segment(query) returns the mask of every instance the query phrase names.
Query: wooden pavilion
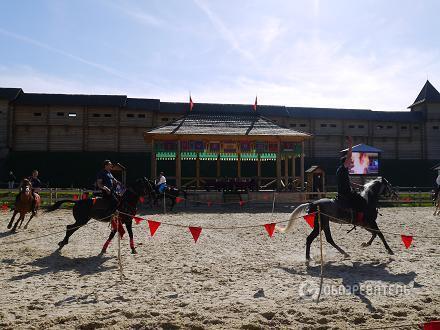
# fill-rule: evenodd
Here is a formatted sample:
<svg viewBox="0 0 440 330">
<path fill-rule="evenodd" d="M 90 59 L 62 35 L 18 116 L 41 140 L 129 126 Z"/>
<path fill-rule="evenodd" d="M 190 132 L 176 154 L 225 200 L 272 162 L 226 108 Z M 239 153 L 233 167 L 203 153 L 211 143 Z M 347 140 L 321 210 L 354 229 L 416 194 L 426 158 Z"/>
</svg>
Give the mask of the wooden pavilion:
<svg viewBox="0 0 440 330">
<path fill-rule="evenodd" d="M 182 160 L 195 160 L 196 174 L 194 180 L 196 188 L 201 188 L 200 165 L 200 160 L 207 160 L 216 161 L 216 168 L 217 178 L 220 178 L 221 161 L 235 161 L 237 165 L 237 174 L 238 178 L 242 177 L 241 162 L 246 161 L 252 161 L 257 162 L 257 179 L 260 187 L 261 175 L 261 162 L 271 160 L 276 162 L 276 186 L 279 190 L 286 186 L 289 180 L 299 180 L 302 189 L 304 185 L 304 141 L 311 138 L 310 134 L 282 127 L 270 120 L 262 116 L 256 111 L 235 111 L 223 108 L 219 111 L 209 111 L 208 109 L 188 112 L 185 116 L 163 126 L 144 132 L 145 143 L 151 143 L 152 149 L 152 155 L 151 178 L 157 177 L 157 160 L 175 160 L 176 186 L 182 187 Z M 296 178 L 295 162 L 300 158 L 300 177 Z M 284 173 L 282 173 L 282 161 L 284 161 Z"/>
</svg>

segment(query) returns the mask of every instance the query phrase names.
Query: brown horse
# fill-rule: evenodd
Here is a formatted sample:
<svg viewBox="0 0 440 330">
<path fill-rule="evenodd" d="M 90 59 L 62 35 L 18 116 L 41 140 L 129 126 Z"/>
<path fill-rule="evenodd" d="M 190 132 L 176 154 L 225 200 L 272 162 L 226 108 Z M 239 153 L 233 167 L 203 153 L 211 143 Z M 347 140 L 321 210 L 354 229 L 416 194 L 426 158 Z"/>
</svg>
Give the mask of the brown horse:
<svg viewBox="0 0 440 330">
<path fill-rule="evenodd" d="M 26 214 L 32 211 L 32 203 L 34 198 L 32 192 L 32 185 L 28 179 L 23 179 L 20 187 L 19 198 L 16 200 L 13 215 L 7 227 L 9 230 L 11 227 L 14 232 L 17 228 L 20 228 L 24 220 Z M 41 203 L 40 196 L 35 192 L 35 197 L 36 209 L 38 209 Z M 24 227 L 26 229 L 29 223 L 35 214 L 33 212 L 28 221 Z M 20 214 L 18 219 L 15 223 L 13 227 L 12 226 L 14 219 L 18 212 Z"/>
</svg>

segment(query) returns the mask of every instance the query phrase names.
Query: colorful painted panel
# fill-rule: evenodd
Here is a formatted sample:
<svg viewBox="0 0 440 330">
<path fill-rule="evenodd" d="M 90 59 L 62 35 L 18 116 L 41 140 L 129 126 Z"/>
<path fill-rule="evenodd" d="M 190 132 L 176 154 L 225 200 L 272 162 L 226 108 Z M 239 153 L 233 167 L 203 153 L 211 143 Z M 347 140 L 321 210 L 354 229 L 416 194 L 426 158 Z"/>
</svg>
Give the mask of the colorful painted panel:
<svg viewBox="0 0 440 330">
<path fill-rule="evenodd" d="M 221 148 L 221 146 L 220 142 L 209 142 L 208 147 L 208 151 L 211 153 L 219 153 Z"/>
<path fill-rule="evenodd" d="M 204 145 L 203 141 L 181 141 L 181 150 L 184 151 L 192 151 L 203 152 L 204 150 Z"/>
<path fill-rule="evenodd" d="M 222 153 L 237 153 L 237 143 L 233 142 L 223 142 L 222 145 Z"/>
<path fill-rule="evenodd" d="M 270 153 L 274 153 L 279 152 L 278 147 L 278 143 L 269 143 L 269 145 L 268 149 Z"/>
<path fill-rule="evenodd" d="M 256 142 L 255 147 L 255 149 L 257 153 L 261 153 L 268 152 L 269 148 L 268 150 L 268 143 L 266 142 Z"/>
<path fill-rule="evenodd" d="M 241 153 L 249 153 L 253 151 L 253 144 L 250 142 L 241 142 L 240 145 L 240 149 Z"/>
</svg>

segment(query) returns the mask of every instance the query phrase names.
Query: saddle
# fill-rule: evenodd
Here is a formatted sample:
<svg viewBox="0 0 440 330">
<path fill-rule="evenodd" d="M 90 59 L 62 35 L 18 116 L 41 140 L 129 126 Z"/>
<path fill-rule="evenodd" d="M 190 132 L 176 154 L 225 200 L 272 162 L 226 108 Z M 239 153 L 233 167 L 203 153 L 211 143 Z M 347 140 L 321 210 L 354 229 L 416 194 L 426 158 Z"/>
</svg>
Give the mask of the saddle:
<svg viewBox="0 0 440 330">
<path fill-rule="evenodd" d="M 365 221 L 364 220 L 364 212 L 357 211 L 357 210 L 349 205 L 349 202 L 339 198 L 335 198 L 334 200 L 338 208 L 338 218 L 345 220 L 346 222 L 355 226 L 360 226 L 364 225 Z"/>
</svg>

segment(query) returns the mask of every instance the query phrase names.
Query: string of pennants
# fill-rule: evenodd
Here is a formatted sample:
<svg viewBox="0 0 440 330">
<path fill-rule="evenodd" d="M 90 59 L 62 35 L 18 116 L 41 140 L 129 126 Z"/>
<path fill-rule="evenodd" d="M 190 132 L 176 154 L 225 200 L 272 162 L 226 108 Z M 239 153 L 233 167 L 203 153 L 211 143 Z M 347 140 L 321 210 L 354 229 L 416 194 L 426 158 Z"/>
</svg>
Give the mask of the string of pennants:
<svg viewBox="0 0 440 330">
<path fill-rule="evenodd" d="M 188 228 L 195 242 L 199 239 L 203 228 L 202 227 L 188 226 L 173 224 L 146 219 L 134 215 L 133 219 L 137 225 L 143 221 L 147 221 L 152 238 L 161 224 L 180 227 L 184 227 Z M 273 237 L 276 224 L 288 222 L 286 221 L 282 221 L 258 225 L 232 227 L 205 227 L 205 229 L 220 230 L 232 230 L 242 228 L 254 228 L 263 226 L 268 233 L 269 237 Z M 397 235 L 401 237 L 401 240 L 407 250 L 412 245 L 415 235 L 407 235 L 394 233 L 381 230 L 382 233 L 386 233 L 392 235 Z M 302 217 L 311 228 L 314 228 L 316 213 L 310 213 Z M 7 203 L 3 203 L 0 207 L 1 211 L 5 212 L 9 211 L 9 207 Z M 176 197 L 176 203 L 179 203 L 185 200 L 184 198 Z M 416 236 L 420 238 L 440 238 L 440 237 L 428 236 Z M 88 194 L 84 193 L 81 197 L 81 199 L 88 199 Z M 74 195 L 72 200 L 79 200 L 79 195 Z M 244 201 L 239 201 L 239 206 L 244 206 L 246 202 Z M 207 203 L 208 207 L 212 206 L 213 202 L 209 201 Z M 142 197 L 138 200 L 142 203 L 146 200 Z M 92 198 L 94 204 L 97 198 Z M 195 202 L 202 203 L 199 201 L 192 201 Z M 333 217 L 332 216 L 324 214 L 329 217 Z M 220 204 L 228 204 L 226 203 L 217 203 Z M 122 237 L 123 232 L 120 233 Z M 126 213 L 120 212 L 122 214 Z M 133 215 L 125 214 L 131 216 Z"/>
<path fill-rule="evenodd" d="M 156 221 L 151 219 L 145 219 L 141 217 L 135 216 L 133 218 L 136 224 L 140 225 L 142 221 L 147 221 L 150 232 L 151 237 L 153 237 L 159 227 L 163 224 L 177 227 L 188 228 L 195 242 L 199 239 L 201 233 L 203 228 L 198 226 L 199 227 L 191 226 L 187 226 Z M 280 223 L 284 223 L 288 221 L 282 221 L 278 222 L 267 223 L 260 225 L 238 226 L 234 227 L 204 227 L 204 229 L 213 230 L 232 230 L 245 228 L 249 228 L 264 227 L 269 236 L 269 237 L 273 237 L 276 225 Z M 406 249 L 408 249 L 412 244 L 415 235 L 406 235 L 393 233 L 382 231 L 382 232 L 394 235 L 399 235 Z M 311 228 L 314 229 L 316 214 L 318 213 L 316 212 L 301 216 Z M 430 237 L 416 236 L 422 238 L 440 238 L 440 237 Z"/>
</svg>

